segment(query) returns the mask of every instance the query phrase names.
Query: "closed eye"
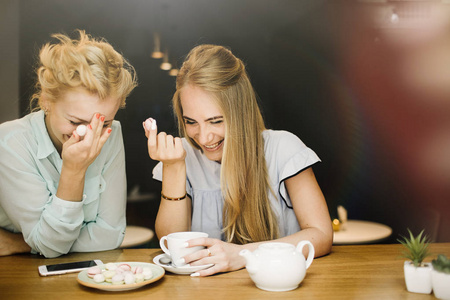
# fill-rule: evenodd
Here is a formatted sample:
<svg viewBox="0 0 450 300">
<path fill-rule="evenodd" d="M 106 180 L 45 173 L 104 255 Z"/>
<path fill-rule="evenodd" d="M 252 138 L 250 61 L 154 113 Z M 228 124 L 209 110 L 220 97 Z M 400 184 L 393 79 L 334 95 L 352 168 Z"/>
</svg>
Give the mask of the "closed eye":
<svg viewBox="0 0 450 300">
<path fill-rule="evenodd" d="M 185 124 L 190 125 L 192 125 L 196 123 L 196 121 L 191 119 L 185 118 L 184 119 Z"/>
<path fill-rule="evenodd" d="M 218 124 L 223 123 L 223 119 L 219 119 L 221 120 L 217 120 L 211 121 L 211 124 Z"/>
</svg>

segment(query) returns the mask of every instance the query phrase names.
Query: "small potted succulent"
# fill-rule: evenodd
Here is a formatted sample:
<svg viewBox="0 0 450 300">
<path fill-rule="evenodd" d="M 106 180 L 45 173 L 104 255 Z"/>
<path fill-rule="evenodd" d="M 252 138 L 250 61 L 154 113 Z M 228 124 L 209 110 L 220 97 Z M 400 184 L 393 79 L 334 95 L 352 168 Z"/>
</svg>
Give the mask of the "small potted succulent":
<svg viewBox="0 0 450 300">
<path fill-rule="evenodd" d="M 437 259 L 432 260 L 432 275 L 431 273 L 432 286 L 434 294 L 438 299 L 450 299 L 450 260 L 445 255 L 439 254 Z"/>
<path fill-rule="evenodd" d="M 408 228 L 409 237 L 401 237 L 404 239 L 398 241 L 406 248 L 402 255 L 409 260 L 404 262 L 404 273 L 406 286 L 408 291 L 416 293 L 430 294 L 432 290 L 431 279 L 431 272 L 432 268 L 430 263 L 424 263 L 423 260 L 432 253 L 429 252 L 429 240 L 427 236 L 423 235 L 424 230 L 421 231 L 418 236 L 414 236 Z"/>
</svg>

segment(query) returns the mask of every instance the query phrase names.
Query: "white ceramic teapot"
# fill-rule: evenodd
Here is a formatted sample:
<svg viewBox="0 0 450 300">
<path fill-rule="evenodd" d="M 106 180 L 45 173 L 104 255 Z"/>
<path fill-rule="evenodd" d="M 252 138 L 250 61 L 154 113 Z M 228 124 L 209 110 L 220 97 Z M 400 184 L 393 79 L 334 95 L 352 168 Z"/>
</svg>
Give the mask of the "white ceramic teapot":
<svg viewBox="0 0 450 300">
<path fill-rule="evenodd" d="M 278 242 L 270 242 L 262 244 L 253 252 L 246 249 L 240 251 L 239 255 L 243 256 L 246 260 L 246 268 L 251 278 L 258 288 L 270 291 L 286 291 L 296 289 L 306 275 L 306 271 L 312 263 L 314 256 L 314 248 L 311 242 L 306 240 L 298 243 L 297 247 L 291 244 Z M 302 251 L 306 244 L 310 250 L 306 261 Z"/>
</svg>

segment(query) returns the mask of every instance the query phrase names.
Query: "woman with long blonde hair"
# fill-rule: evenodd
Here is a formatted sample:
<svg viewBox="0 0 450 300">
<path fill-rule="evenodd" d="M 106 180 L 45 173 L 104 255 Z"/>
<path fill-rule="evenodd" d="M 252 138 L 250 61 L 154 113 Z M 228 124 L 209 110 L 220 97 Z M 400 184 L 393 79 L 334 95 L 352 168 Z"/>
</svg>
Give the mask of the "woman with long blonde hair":
<svg viewBox="0 0 450 300">
<path fill-rule="evenodd" d="M 184 257 L 185 262 L 194 265 L 215 264 L 210 268 L 199 271 L 193 276 L 205 276 L 220 272 L 236 270 L 244 267 L 245 262 L 238 254 L 243 248 L 253 250 L 261 243 L 275 240 L 296 244 L 302 240 L 309 240 L 313 243 L 317 257 L 331 252 L 332 228 L 325 199 L 310 167 L 320 160 L 316 154 L 291 133 L 284 131 L 266 130 L 254 92 L 242 61 L 234 56 L 231 51 L 221 46 L 211 45 L 202 45 L 194 48 L 188 55 L 177 77 L 176 91 L 173 97 L 173 108 L 177 118 L 181 138 L 171 136 L 163 132 L 157 133 L 156 121 L 150 118 L 143 123 L 148 140 L 149 157 L 160 162 L 153 171 L 154 178 L 162 181 L 161 202 L 156 221 L 156 232 L 159 237 L 178 231 L 202 231 L 208 233 L 210 237 L 190 240 L 189 246 L 203 245 L 206 249 Z"/>
</svg>

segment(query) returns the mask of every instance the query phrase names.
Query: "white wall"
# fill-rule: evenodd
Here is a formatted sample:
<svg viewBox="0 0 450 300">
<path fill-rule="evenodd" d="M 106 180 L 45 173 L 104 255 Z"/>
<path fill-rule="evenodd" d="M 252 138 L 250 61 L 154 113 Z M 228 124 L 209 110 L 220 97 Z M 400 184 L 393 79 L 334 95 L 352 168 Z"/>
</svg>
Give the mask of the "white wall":
<svg viewBox="0 0 450 300">
<path fill-rule="evenodd" d="M 11 0 L 0 0 L 0 39 L 1 43 L 0 50 L 0 123 L 10 120 L 18 118 L 20 114 L 19 109 L 19 1 Z"/>
</svg>

